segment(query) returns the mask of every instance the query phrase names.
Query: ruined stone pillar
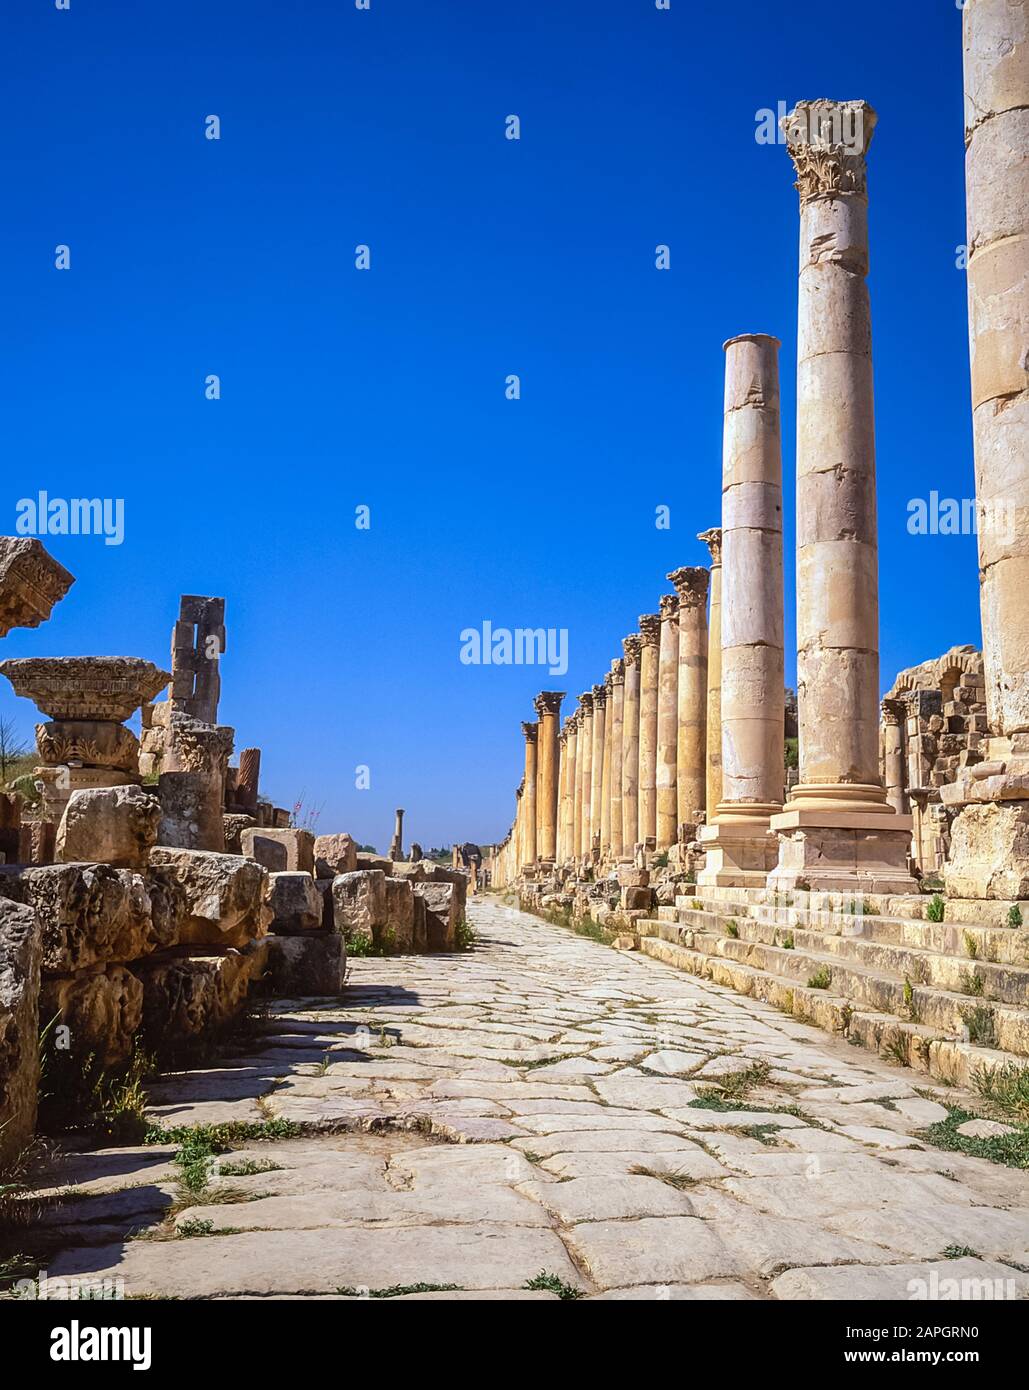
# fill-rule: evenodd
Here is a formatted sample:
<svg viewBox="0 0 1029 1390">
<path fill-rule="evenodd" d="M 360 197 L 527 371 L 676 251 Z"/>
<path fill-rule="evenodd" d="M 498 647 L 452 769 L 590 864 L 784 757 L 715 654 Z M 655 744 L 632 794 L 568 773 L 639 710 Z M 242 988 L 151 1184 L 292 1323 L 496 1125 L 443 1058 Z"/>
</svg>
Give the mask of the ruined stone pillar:
<svg viewBox="0 0 1029 1390">
<path fill-rule="evenodd" d="M 523 722 L 521 726 L 525 741 L 525 765 L 521 809 L 523 822 L 522 837 L 522 868 L 535 865 L 538 853 L 537 842 L 536 798 L 537 748 L 538 725 L 534 722 Z"/>
<path fill-rule="evenodd" d="M 601 830 L 602 794 L 607 691 L 603 683 L 592 686 L 593 705 L 590 804 L 590 838 L 586 852 L 591 855 L 595 849 L 599 851 Z"/>
<path fill-rule="evenodd" d="M 982 630 L 989 740 L 986 759 L 940 793 L 949 810 L 962 807 L 952 824 L 949 861 L 944 875 L 949 896 L 1024 900 L 1029 893 L 1029 427 L 1029 0 L 967 0 L 963 13 L 969 328 Z"/>
<path fill-rule="evenodd" d="M 230 727 L 212 725 L 181 715 L 173 715 L 169 727 L 162 772 L 159 776 L 157 793 L 162 812 L 157 843 L 170 847 L 224 852 L 224 790 L 228 761 L 233 749 L 234 732 Z"/>
<path fill-rule="evenodd" d="M 613 730 L 613 693 L 612 674 L 610 670 L 604 677 L 605 699 L 605 717 L 603 747 L 603 765 L 601 787 L 601 809 L 600 852 L 601 860 L 605 862 L 610 858 L 611 835 L 612 738 Z"/>
<path fill-rule="evenodd" d="M 559 740 L 560 708 L 565 692 L 542 691 L 536 698 L 535 706 L 539 719 L 539 802 L 537 807 L 538 825 L 538 855 L 543 862 L 554 863 L 557 857 L 558 799 L 558 786 L 560 762 Z"/>
<path fill-rule="evenodd" d="M 778 340 L 766 334 L 742 335 L 726 342 L 722 498 L 722 558 L 724 581 L 722 617 L 721 728 L 723 793 L 712 824 L 700 834 L 708 855 L 697 881 L 702 886 L 761 886 L 778 861 L 778 839 L 770 830 L 770 817 L 781 812 L 784 778 L 784 638 L 782 478 Z"/>
<path fill-rule="evenodd" d="M 591 794 L 593 739 L 593 696 L 591 692 L 585 692 L 579 695 L 579 776 L 580 824 L 577 857 L 581 860 L 588 856 L 592 840 L 591 831 Z"/>
<path fill-rule="evenodd" d="M 902 701 L 894 699 L 885 699 L 881 702 L 883 767 L 884 779 L 888 801 L 898 813 L 904 814 L 908 810 L 905 789 L 904 733 L 906 721 L 906 711 Z"/>
<path fill-rule="evenodd" d="M 878 577 L 870 307 L 866 282 L 868 263 L 866 156 L 876 117 L 866 102 L 802 102 L 782 123 L 796 170 L 801 212 L 797 402 L 797 612 L 800 778 L 784 810 L 770 822 L 780 837 L 778 864 L 772 875 L 773 886 L 790 889 L 803 880 L 816 889 L 899 893 L 916 887 L 906 862 L 912 824 L 888 804 L 878 770 Z M 727 580 L 723 618 L 723 726 L 729 694 L 725 657 L 731 598 Z M 723 739 L 723 777 L 728 784 L 727 742 Z"/>
<path fill-rule="evenodd" d="M 622 739 L 622 854 L 632 857 L 638 832 L 639 818 L 638 780 L 639 776 L 640 682 L 640 668 L 642 641 L 640 634 L 635 633 L 623 638 L 624 666 L 624 681 Z"/>
<path fill-rule="evenodd" d="M 261 750 L 253 747 L 241 750 L 239 757 L 239 764 L 236 782 L 236 801 L 240 809 L 251 814 L 256 810 L 258 802 Z"/>
<path fill-rule="evenodd" d="M 694 838 L 692 831 L 704 806 L 706 791 L 706 744 L 708 688 L 708 624 L 707 609 L 710 575 L 706 567 L 682 567 L 671 572 L 667 577 L 677 590 L 678 617 L 677 749 L 676 753 L 677 837 Z"/>
<path fill-rule="evenodd" d="M 708 641 L 706 723 L 705 816 L 707 823 L 712 823 L 715 819 L 717 807 L 722 797 L 721 714 L 721 650 L 722 528 L 711 528 L 696 537 L 707 545 L 711 556 Z"/>
<path fill-rule="evenodd" d="M 609 854 L 612 861 L 617 862 L 623 854 L 622 791 L 624 724 L 624 663 L 622 659 L 612 661 L 610 676 L 611 687 L 608 709 L 608 726 L 610 730 L 611 763 L 610 782 L 610 829 Z"/>
<path fill-rule="evenodd" d="M 678 598 L 674 595 L 662 595 L 659 602 L 660 628 L 658 655 L 658 703 L 656 773 L 656 848 L 660 851 L 672 845 L 677 840 L 677 798 L 676 794 L 679 642 L 678 631 Z"/>
<path fill-rule="evenodd" d="M 403 825 L 404 809 L 396 809 L 395 814 L 395 827 L 388 857 L 395 862 L 403 861 L 403 850 L 402 846 L 403 836 Z"/>
<path fill-rule="evenodd" d="M 652 849 L 656 843 L 657 817 L 656 786 L 658 729 L 658 677 L 661 624 L 660 614 L 640 615 L 639 622 L 642 647 L 640 661 L 640 711 L 639 730 L 638 819 L 637 840 Z"/>
<path fill-rule="evenodd" d="M 574 860 L 578 857 L 581 834 L 581 802 L 580 797 L 581 775 L 581 722 L 580 713 L 577 709 L 570 718 L 569 739 L 569 766 L 568 791 L 570 802 L 570 815 L 571 833 L 568 848 L 568 860 Z"/>
<path fill-rule="evenodd" d="M 220 659 L 225 650 L 226 638 L 224 622 L 225 599 L 184 594 L 180 601 L 180 614 L 172 633 L 172 677 L 170 689 L 171 709 L 210 724 L 216 724 L 220 695 Z"/>
</svg>

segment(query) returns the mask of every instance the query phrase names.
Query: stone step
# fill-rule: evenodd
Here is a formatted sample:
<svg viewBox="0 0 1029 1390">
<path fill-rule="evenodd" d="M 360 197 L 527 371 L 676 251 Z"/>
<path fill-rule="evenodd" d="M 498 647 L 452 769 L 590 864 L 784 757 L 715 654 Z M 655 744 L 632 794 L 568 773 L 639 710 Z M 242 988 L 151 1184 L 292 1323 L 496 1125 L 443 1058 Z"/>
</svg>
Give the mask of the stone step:
<svg viewBox="0 0 1029 1390">
<path fill-rule="evenodd" d="M 992 1029 L 999 1050 L 1029 1057 L 1029 1010 L 1003 1002 L 991 1001 L 926 983 L 907 980 L 884 969 L 834 955 L 819 934 L 808 934 L 816 938 L 813 947 L 795 941 L 793 950 L 748 938 L 742 932 L 738 938 L 681 926 L 679 942 L 710 955 L 728 958 L 802 985 L 822 970 L 830 971 L 831 991 L 848 999 L 853 1005 L 929 1026 L 956 1039 L 964 1036 L 970 1024 Z M 669 932 L 676 930 L 668 924 L 657 924 Z"/>
<path fill-rule="evenodd" d="M 1029 1065 L 1029 1060 L 1005 1051 L 972 1044 L 958 1037 L 941 1037 L 939 1029 L 874 1010 L 857 1008 L 849 998 L 831 992 L 811 989 L 794 979 L 666 939 L 667 924 L 651 920 L 640 922 L 639 951 L 670 965 L 768 1003 L 801 1020 L 839 1034 L 949 1084 L 971 1087 L 980 1072 L 989 1072 L 1011 1064 Z"/>
</svg>

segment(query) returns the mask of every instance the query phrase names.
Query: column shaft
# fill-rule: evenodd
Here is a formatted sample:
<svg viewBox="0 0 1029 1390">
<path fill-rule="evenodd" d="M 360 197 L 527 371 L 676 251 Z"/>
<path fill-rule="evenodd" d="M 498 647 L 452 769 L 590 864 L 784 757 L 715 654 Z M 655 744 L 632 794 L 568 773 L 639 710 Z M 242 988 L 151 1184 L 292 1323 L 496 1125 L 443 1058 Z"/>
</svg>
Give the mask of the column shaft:
<svg viewBox="0 0 1029 1390">
<path fill-rule="evenodd" d="M 586 853 L 592 854 L 595 845 L 599 848 L 603 799 L 602 793 L 604 756 L 604 742 L 606 722 L 606 690 L 604 684 L 597 684 L 592 687 L 593 701 L 592 746 L 590 804 L 590 838 Z"/>
<path fill-rule="evenodd" d="M 678 631 L 678 599 L 673 595 L 663 595 L 660 600 L 660 632 L 658 658 L 658 698 L 656 780 L 656 848 L 660 851 L 675 843 L 677 836 L 677 747 L 679 642 Z"/>
<path fill-rule="evenodd" d="M 622 839 L 623 853 L 632 856 L 637 838 L 639 825 L 639 797 L 640 666 L 642 641 L 640 634 L 632 634 L 623 639 L 624 668 L 623 724 L 622 743 Z"/>
<path fill-rule="evenodd" d="M 641 615 L 639 621 L 642 644 L 640 663 L 640 709 L 639 732 L 638 817 L 637 840 L 653 847 L 656 841 L 656 795 L 659 645 L 661 622 L 659 615 Z"/>
<path fill-rule="evenodd" d="M 708 545 L 711 557 L 710 576 L 706 722 L 705 817 L 708 824 L 715 820 L 719 803 L 722 797 L 721 713 L 722 625 L 722 528 L 711 528 L 696 537 Z"/>
<path fill-rule="evenodd" d="M 610 821 L 610 859 L 615 862 L 623 856 L 622 791 L 624 728 L 624 662 L 620 658 L 611 664 L 611 694 L 609 700 L 609 725 L 611 733 Z"/>
<path fill-rule="evenodd" d="M 523 791 L 521 802 L 523 825 L 522 848 L 522 867 L 528 867 L 535 864 L 537 857 L 536 785 L 537 769 L 537 747 L 538 727 L 535 722 L 522 722 L 522 729 L 525 739 L 525 765 Z"/>
<path fill-rule="evenodd" d="M 537 810 L 538 832 L 538 855 L 542 861 L 553 863 L 557 856 L 558 784 L 560 762 L 558 745 L 561 702 L 565 692 L 545 691 L 536 696 L 535 706 L 539 719 L 538 785 L 539 791 Z"/>
<path fill-rule="evenodd" d="M 707 609 L 710 575 L 706 567 L 682 567 L 666 576 L 676 587 L 678 602 L 678 667 L 676 781 L 677 791 L 677 834 L 686 834 L 692 839 L 692 833 L 681 828 L 695 826 L 703 808 L 706 791 L 706 750 L 708 683 L 708 626 Z"/>
</svg>

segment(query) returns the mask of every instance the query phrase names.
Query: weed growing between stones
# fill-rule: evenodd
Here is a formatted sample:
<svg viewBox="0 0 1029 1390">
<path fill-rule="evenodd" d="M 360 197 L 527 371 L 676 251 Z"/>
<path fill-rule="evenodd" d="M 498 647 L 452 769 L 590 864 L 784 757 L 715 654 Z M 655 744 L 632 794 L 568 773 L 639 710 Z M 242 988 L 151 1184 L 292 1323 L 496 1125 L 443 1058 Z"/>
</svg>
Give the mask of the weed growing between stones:
<svg viewBox="0 0 1029 1390">
<path fill-rule="evenodd" d="M 463 916 L 457 924 L 455 936 L 455 944 L 456 950 L 465 952 L 473 950 L 478 941 L 477 932 Z"/>
<path fill-rule="evenodd" d="M 531 1291 L 543 1291 L 555 1293 L 562 1300 L 571 1301 L 584 1297 L 584 1291 L 569 1284 L 557 1275 L 546 1271 L 542 1271 L 538 1274 L 525 1282 L 523 1289 Z"/>
<path fill-rule="evenodd" d="M 1022 1169 L 1029 1168 L 1029 1125 L 1018 1125 L 1014 1133 L 987 1137 L 973 1137 L 958 1133 L 960 1126 L 979 1117 L 957 1106 L 947 1106 L 948 1117 L 917 1133 L 916 1137 L 938 1148 L 984 1159 L 997 1164 Z"/>
<path fill-rule="evenodd" d="M 822 966 L 814 974 L 810 976 L 807 982 L 807 987 L 816 990 L 827 990 L 831 987 L 832 977 L 831 971 L 828 967 Z"/>
<path fill-rule="evenodd" d="M 926 906 L 926 919 L 932 923 L 942 923 L 945 915 L 945 900 L 939 892 L 935 893 Z"/>
<path fill-rule="evenodd" d="M 1013 1063 L 1008 1063 L 1001 1067 L 990 1070 L 979 1067 L 973 1077 L 973 1085 L 981 1096 L 1004 1115 L 1024 1124 L 1029 1124 L 1029 1068 Z"/>
<path fill-rule="evenodd" d="M 414 1294 L 436 1292 L 463 1291 L 464 1286 L 453 1284 L 418 1283 L 409 1285 L 397 1285 L 375 1289 L 361 1289 L 354 1286 L 338 1286 L 335 1292 L 345 1297 L 377 1299 L 390 1299 Z"/>
<path fill-rule="evenodd" d="M 984 1005 L 977 1005 L 973 1007 L 960 1009 L 960 1015 L 968 1033 L 968 1039 L 972 1044 L 993 1049 L 997 1046 L 995 1016 L 991 1007 Z"/>
<path fill-rule="evenodd" d="M 74 1133 L 87 1135 L 96 1141 L 122 1145 L 138 1143 L 147 1129 L 145 1081 L 157 1074 L 155 1058 L 137 1044 L 127 1067 L 111 1070 L 93 1051 L 85 1055 L 55 1047 L 53 1033 L 49 1024 L 41 1036 L 41 1065 L 39 1129 L 46 1134 Z"/>
</svg>

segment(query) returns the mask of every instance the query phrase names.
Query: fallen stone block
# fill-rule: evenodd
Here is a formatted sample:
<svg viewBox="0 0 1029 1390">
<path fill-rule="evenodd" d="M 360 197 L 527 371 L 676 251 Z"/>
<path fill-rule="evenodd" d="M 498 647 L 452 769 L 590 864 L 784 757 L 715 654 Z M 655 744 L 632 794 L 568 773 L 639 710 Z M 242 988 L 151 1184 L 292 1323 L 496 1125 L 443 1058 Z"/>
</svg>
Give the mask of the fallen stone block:
<svg viewBox="0 0 1029 1390">
<path fill-rule="evenodd" d="M 348 833 L 317 836 L 314 841 L 315 874 L 318 879 L 331 879 L 339 874 L 356 871 L 358 867 L 358 857 L 356 843 Z"/>
<path fill-rule="evenodd" d="M 650 907 L 652 890 L 648 887 L 636 886 L 626 886 L 621 889 L 621 906 L 628 910 L 644 910 Z"/>
<path fill-rule="evenodd" d="M 260 860 L 260 856 L 253 850 L 258 839 L 277 843 L 285 847 L 286 855 L 284 870 L 314 874 L 314 836 L 308 830 L 293 828 L 273 828 L 264 827 L 245 830 L 240 837 L 244 855 Z"/>
<path fill-rule="evenodd" d="M 0 1170 L 15 1159 L 30 1140 L 35 1129 L 39 1084 L 39 1002 L 42 947 L 40 927 L 35 914 L 29 907 L 5 899 L 0 901 Z"/>
<path fill-rule="evenodd" d="M 268 904 L 269 880 L 267 871 L 253 859 L 201 850 L 178 849 L 159 846 L 152 852 L 151 865 L 172 869 L 186 892 L 186 916 L 179 935 L 179 943 L 225 947 L 240 947 L 264 935 L 273 916 Z"/>
<path fill-rule="evenodd" d="M 361 937 L 372 942 L 387 922 L 387 906 L 385 876 L 380 870 L 359 870 L 337 876 L 333 881 L 334 920 L 336 931 L 352 942 Z"/>
<path fill-rule="evenodd" d="M 167 933 L 176 925 L 160 914 L 155 928 L 152 900 L 143 876 L 103 864 L 61 864 L 25 869 L 21 876 L 26 902 L 34 908 L 41 924 L 42 967 L 45 972 L 69 973 L 116 961 L 125 961 L 144 956 L 160 946 L 171 944 Z"/>
<path fill-rule="evenodd" d="M 394 869 L 394 862 L 388 858 L 374 853 L 358 851 L 357 856 L 357 870 L 379 870 L 387 876 L 392 876 Z"/>
<path fill-rule="evenodd" d="M 315 881 L 309 874 L 296 872 L 282 872 L 270 875 L 270 895 L 269 902 L 273 915 L 271 930 L 276 933 L 288 935 L 321 929 L 323 916 L 323 900 L 315 885 Z"/>
<path fill-rule="evenodd" d="M 299 936 L 272 936 L 267 939 L 267 963 L 265 983 L 269 992 L 278 997 L 324 996 L 336 997 L 342 992 L 346 971 L 346 948 L 344 938 L 337 932 L 308 932 Z"/>
<path fill-rule="evenodd" d="M 281 841 L 267 837 L 264 827 L 242 830 L 240 837 L 241 852 L 246 857 L 254 860 L 271 873 L 288 871 L 288 848 Z"/>
<path fill-rule="evenodd" d="M 40 997 L 40 1014 L 44 1025 L 65 1026 L 68 1030 L 67 1059 L 57 1043 L 54 1055 L 57 1065 L 68 1063 L 80 1069 L 93 1057 L 103 1067 L 118 1068 L 130 1060 L 142 1018 L 143 990 L 139 980 L 123 965 L 110 965 L 106 969 L 79 972 L 74 975 L 44 978 Z"/>
<path fill-rule="evenodd" d="M 57 831 L 56 856 L 61 863 L 100 863 L 139 871 L 146 867 L 150 852 L 157 841 L 161 812 L 160 803 L 137 786 L 131 785 L 75 791 L 71 794 Z"/>
<path fill-rule="evenodd" d="M 233 813 L 223 815 L 223 824 L 225 848 L 225 852 L 239 855 L 243 854 L 241 839 L 242 834 L 245 830 L 255 828 L 257 823 L 254 817 L 246 814 Z"/>
<path fill-rule="evenodd" d="M 413 886 L 410 882 L 393 878 L 386 878 L 384 882 L 386 893 L 386 922 L 380 932 L 379 943 L 387 953 L 411 953 L 414 949 L 414 897 Z"/>
<path fill-rule="evenodd" d="M 133 971 L 141 981 L 143 992 L 143 1029 L 147 1045 L 163 1052 L 199 1039 L 217 1037 L 238 1017 L 245 1005 L 251 980 L 259 978 L 265 966 L 264 942 L 248 953 L 234 952 L 224 955 L 169 959 L 154 958 L 134 964 Z"/>
<path fill-rule="evenodd" d="M 454 949 L 456 943 L 457 925 L 462 914 L 459 909 L 459 901 L 455 885 L 449 883 L 429 882 L 413 884 L 413 891 L 422 901 L 425 915 L 426 949 L 430 951 L 445 951 Z"/>
</svg>

